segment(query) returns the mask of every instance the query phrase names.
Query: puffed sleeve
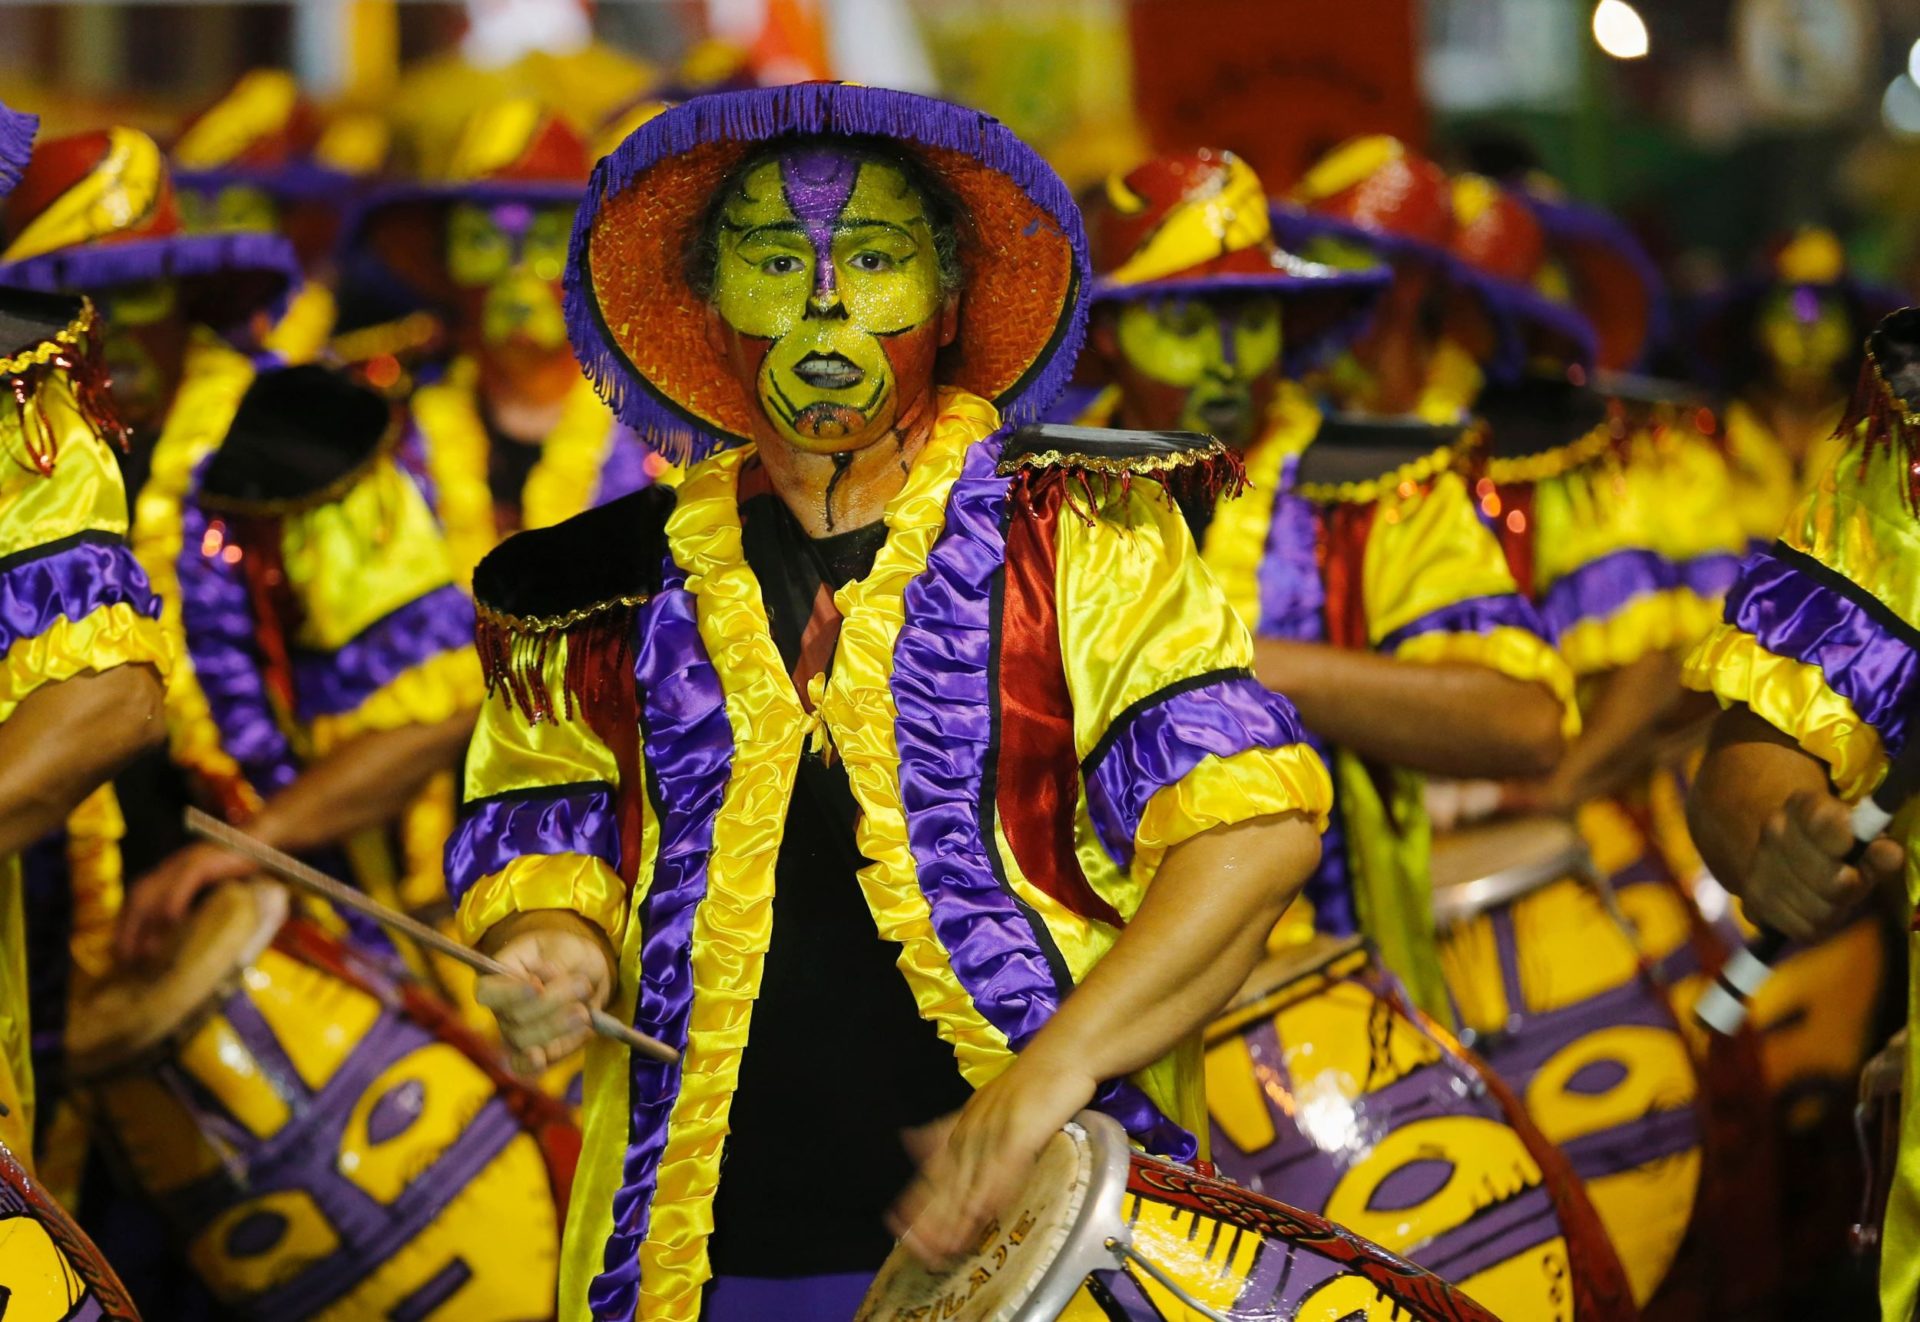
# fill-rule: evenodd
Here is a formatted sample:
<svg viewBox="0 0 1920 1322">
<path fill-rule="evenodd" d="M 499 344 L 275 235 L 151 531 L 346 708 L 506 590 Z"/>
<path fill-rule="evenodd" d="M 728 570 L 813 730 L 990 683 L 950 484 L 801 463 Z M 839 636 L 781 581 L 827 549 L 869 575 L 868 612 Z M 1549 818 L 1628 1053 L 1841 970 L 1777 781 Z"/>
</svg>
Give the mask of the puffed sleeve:
<svg viewBox="0 0 1920 1322">
<path fill-rule="evenodd" d="M 1837 791 L 1851 799 L 1870 792 L 1910 736 L 1920 679 L 1920 523 L 1906 504 L 1907 465 L 1898 447 L 1856 448 L 1846 451 L 1797 509 L 1774 546 L 1751 557 L 1726 602 L 1724 618 L 1693 651 L 1683 673 L 1689 686 L 1714 694 L 1724 705 L 1743 704 L 1828 764 Z"/>
<path fill-rule="evenodd" d="M 1549 641 L 1531 603 L 1519 592 L 1499 543 L 1481 519 L 1462 476 L 1447 471 L 1426 482 L 1391 483 L 1375 508 L 1361 570 L 1369 641 L 1376 650 L 1406 661 L 1425 663 L 1458 662 L 1484 665 L 1514 679 L 1542 684 L 1560 702 L 1566 736 L 1577 734 L 1579 722 L 1571 669 Z"/>
<path fill-rule="evenodd" d="M 1252 640 L 1205 568 L 1180 516 L 1157 481 L 1135 481 L 1129 490 L 1110 494 L 1093 517 L 1059 519 L 1055 581 L 1061 654 L 1074 713 L 1074 738 L 1082 766 L 1088 810 L 1100 845 L 1136 888 L 1147 884 L 1167 850 L 1214 827 L 1287 812 L 1304 812 L 1323 830 L 1332 799 L 1327 769 L 1304 740 L 1295 709 L 1252 677 Z"/>
</svg>

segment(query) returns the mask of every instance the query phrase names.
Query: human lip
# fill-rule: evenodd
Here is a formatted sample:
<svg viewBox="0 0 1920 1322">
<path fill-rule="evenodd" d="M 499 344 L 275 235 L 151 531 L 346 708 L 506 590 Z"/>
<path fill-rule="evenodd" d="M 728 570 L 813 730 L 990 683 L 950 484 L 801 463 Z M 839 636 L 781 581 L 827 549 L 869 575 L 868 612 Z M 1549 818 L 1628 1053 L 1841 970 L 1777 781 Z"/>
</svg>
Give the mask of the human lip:
<svg viewBox="0 0 1920 1322">
<path fill-rule="evenodd" d="M 795 364 L 792 370 L 795 376 L 816 389 L 836 390 L 848 389 L 861 384 L 865 377 L 864 370 L 840 353 L 824 354 L 811 351 Z"/>
</svg>

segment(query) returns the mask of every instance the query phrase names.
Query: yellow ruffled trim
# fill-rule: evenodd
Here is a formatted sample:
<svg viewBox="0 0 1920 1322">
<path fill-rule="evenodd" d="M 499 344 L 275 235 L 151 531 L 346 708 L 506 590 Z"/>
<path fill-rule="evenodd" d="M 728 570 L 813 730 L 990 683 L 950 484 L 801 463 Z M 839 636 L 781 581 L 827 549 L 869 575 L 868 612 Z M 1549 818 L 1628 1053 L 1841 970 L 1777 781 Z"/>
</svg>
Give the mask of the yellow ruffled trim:
<svg viewBox="0 0 1920 1322">
<path fill-rule="evenodd" d="M 312 756 L 319 758 L 358 734 L 443 722 L 464 711 L 476 710 L 487 696 L 477 657 L 469 646 L 441 653 L 397 676 L 350 712 L 320 717 L 312 723 L 307 734 Z"/>
<path fill-rule="evenodd" d="M 1168 850 L 1216 827 L 1241 823 L 1258 817 L 1295 812 L 1307 813 L 1318 831 L 1325 831 L 1333 799 L 1331 777 L 1323 761 L 1311 747 L 1303 743 L 1279 748 L 1251 748 L 1224 758 L 1209 754 L 1182 779 L 1155 792 L 1143 811 L 1136 833 L 1132 876 L 1143 886 L 1151 882 Z"/>
<path fill-rule="evenodd" d="M 1677 594 L 1669 590 L 1644 593 L 1610 615 L 1583 619 L 1567 630 L 1558 642 L 1560 651 L 1576 678 L 1621 668 L 1653 652 L 1674 649 L 1679 643 Z"/>
<path fill-rule="evenodd" d="M 293 298 L 282 318 L 264 337 L 263 346 L 291 366 L 316 362 L 327 347 L 330 334 L 337 319 L 337 304 L 331 289 L 319 282 L 307 281 Z"/>
<path fill-rule="evenodd" d="M 112 940 L 124 898 L 124 874 L 121 844 L 127 829 L 111 782 L 98 787 L 70 813 L 66 825 L 67 842 L 65 851 L 72 913 L 67 949 L 82 983 L 104 977 L 116 966 Z"/>
<path fill-rule="evenodd" d="M 613 417 L 584 376 L 569 396 L 558 422 L 541 446 L 541 455 L 528 475 L 522 495 L 523 523 L 528 529 L 552 526 L 586 510 L 593 499 L 614 431 Z"/>
<path fill-rule="evenodd" d="M 170 667 L 170 651 L 159 622 L 139 613 L 128 603 L 114 603 L 94 610 L 78 621 L 59 616 L 44 633 L 18 640 L 0 660 L 0 723 L 11 717 L 22 701 L 42 687 L 88 673 L 98 673 L 129 664 L 151 664 L 164 678 Z"/>
<path fill-rule="evenodd" d="M 693 1000 L 681 1082 L 656 1176 L 648 1236 L 641 1248 L 642 1316 L 667 1322 L 696 1322 L 702 1287 L 712 1274 L 706 1251 L 728 1117 L 770 937 L 774 871 L 806 722 L 774 643 L 757 581 L 743 556 L 737 500 L 737 472 L 752 451 L 745 446 L 714 457 L 691 469 L 667 529 L 673 559 L 687 570 L 687 587 L 696 597 L 701 638 L 721 682 L 733 741 L 730 775 L 713 831 L 706 896 L 694 913 Z"/>
<path fill-rule="evenodd" d="M 470 586 L 474 569 L 498 541 L 492 495 L 489 483 L 490 446 L 475 398 L 477 369 L 471 360 L 456 360 L 442 382 L 417 390 L 412 401 L 413 416 L 425 442 L 427 469 L 435 490 L 436 511 L 444 529 L 456 579 L 464 588 Z"/>
<path fill-rule="evenodd" d="M 1722 622 L 1687 657 L 1681 678 L 1688 687 L 1713 694 L 1725 707 L 1741 702 L 1764 720 L 1795 740 L 1804 750 L 1828 764 L 1835 787 L 1842 797 L 1852 801 L 1872 791 L 1885 774 L 1887 759 L 1878 732 L 1858 714 L 1849 701 L 1832 690 L 1820 668 L 1766 651 L 1753 635 Z"/>
<path fill-rule="evenodd" d="M 1581 719 L 1575 691 L 1573 670 L 1561 653 L 1544 639 L 1525 629 L 1502 625 L 1486 633 L 1436 632 L 1419 634 L 1405 641 L 1393 654 L 1399 660 L 1424 664 L 1457 663 L 1483 665 L 1513 679 L 1545 685 L 1562 706 L 1562 735 L 1570 741 L 1580 733 Z"/>
<path fill-rule="evenodd" d="M 1489 458 L 1484 475 L 1499 484 L 1535 483 L 1557 477 L 1601 459 L 1618 445 L 1620 439 L 1611 422 L 1602 422 L 1583 436 L 1566 444 L 1519 458 Z"/>
<path fill-rule="evenodd" d="M 570 853 L 520 856 L 502 869 L 479 879 L 463 897 L 455 916 L 459 938 L 475 946 L 493 926 L 514 915 L 541 910 L 569 910 L 602 928 L 618 950 L 624 937 L 629 907 L 629 891 L 622 878 L 597 857 Z"/>
</svg>

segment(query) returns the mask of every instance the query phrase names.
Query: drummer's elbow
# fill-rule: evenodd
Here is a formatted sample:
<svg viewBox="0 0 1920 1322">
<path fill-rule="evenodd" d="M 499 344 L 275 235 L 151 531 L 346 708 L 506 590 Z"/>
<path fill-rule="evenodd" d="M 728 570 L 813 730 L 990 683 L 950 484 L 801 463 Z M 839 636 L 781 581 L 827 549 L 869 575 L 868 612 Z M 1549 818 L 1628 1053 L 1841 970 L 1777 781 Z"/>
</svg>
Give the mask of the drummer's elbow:
<svg viewBox="0 0 1920 1322">
<path fill-rule="evenodd" d="M 1558 765 L 1567 748 L 1559 700 L 1543 688 L 1534 685 L 1526 697 L 1509 705 L 1501 720 L 1506 730 L 1507 760 L 1514 778 L 1539 778 L 1550 774 Z"/>
</svg>

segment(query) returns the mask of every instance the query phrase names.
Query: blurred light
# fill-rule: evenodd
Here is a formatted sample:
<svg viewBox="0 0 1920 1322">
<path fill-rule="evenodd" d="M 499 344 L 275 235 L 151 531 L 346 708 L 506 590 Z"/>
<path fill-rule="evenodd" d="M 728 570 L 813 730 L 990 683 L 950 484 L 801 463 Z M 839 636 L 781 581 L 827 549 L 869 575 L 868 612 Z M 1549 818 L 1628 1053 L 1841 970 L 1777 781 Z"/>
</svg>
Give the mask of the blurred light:
<svg viewBox="0 0 1920 1322">
<path fill-rule="evenodd" d="M 1882 99 L 1882 115 L 1885 125 L 1891 132 L 1905 136 L 1920 135 L 1920 84 L 1906 74 L 1901 74 L 1893 79 L 1888 86 Z"/>
<path fill-rule="evenodd" d="M 1600 0 L 1593 11 L 1592 28 L 1594 39 L 1604 53 L 1618 59 L 1633 59 L 1643 57 L 1649 52 L 1649 34 L 1645 23 L 1636 9 L 1624 0 Z"/>
<path fill-rule="evenodd" d="M 1907 64 L 1908 77 L 1920 85 L 1920 40 L 1916 40 L 1910 48 Z"/>
</svg>

